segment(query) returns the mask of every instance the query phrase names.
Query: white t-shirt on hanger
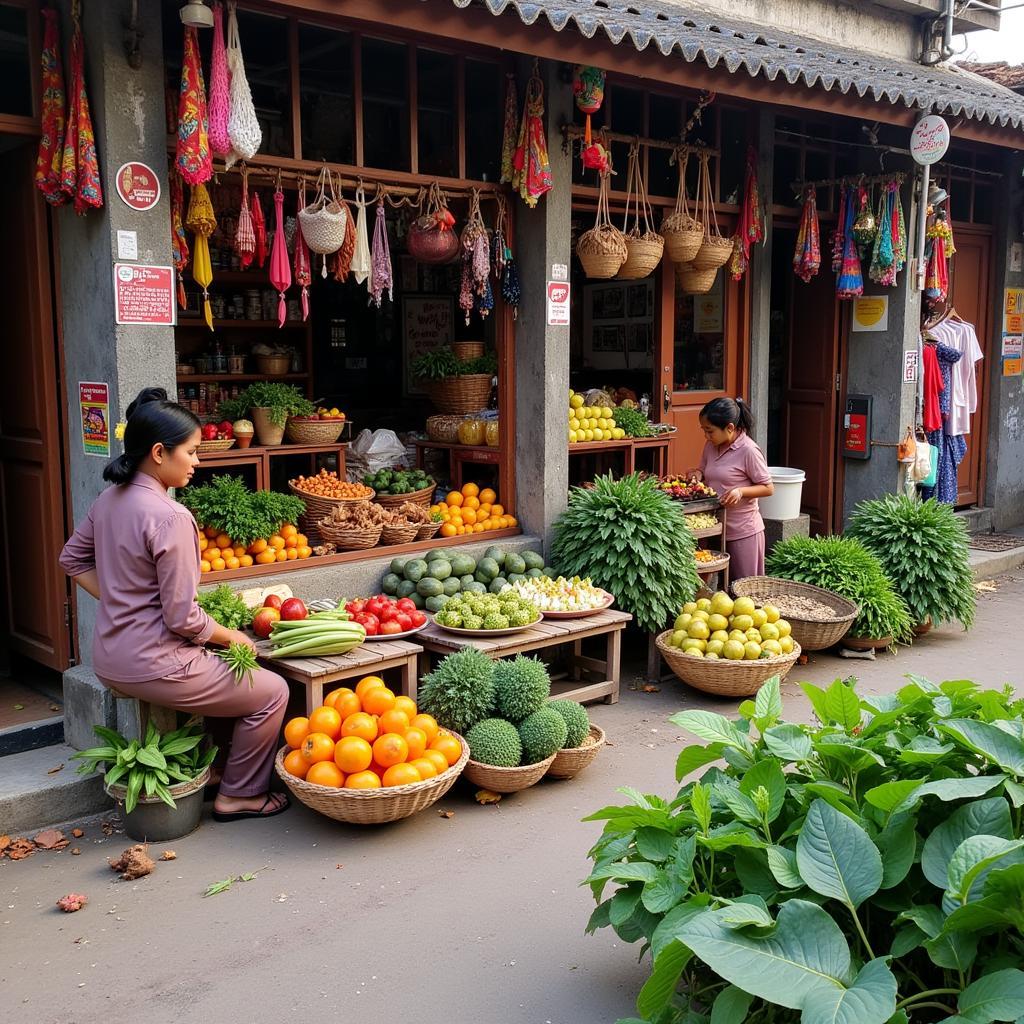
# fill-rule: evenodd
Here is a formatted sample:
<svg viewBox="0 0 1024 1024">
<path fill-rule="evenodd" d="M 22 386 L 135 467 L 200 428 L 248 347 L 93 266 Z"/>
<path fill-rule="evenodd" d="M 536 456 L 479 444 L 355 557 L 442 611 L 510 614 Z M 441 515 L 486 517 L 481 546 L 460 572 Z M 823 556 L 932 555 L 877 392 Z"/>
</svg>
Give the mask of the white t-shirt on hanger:
<svg viewBox="0 0 1024 1024">
<path fill-rule="evenodd" d="M 952 391 L 947 433 L 953 436 L 970 434 L 970 418 L 977 408 L 977 389 L 975 363 L 984 357 L 973 325 L 962 321 L 950 319 L 942 322 L 929 329 L 937 340 L 962 353 L 962 358 L 951 367 Z"/>
</svg>

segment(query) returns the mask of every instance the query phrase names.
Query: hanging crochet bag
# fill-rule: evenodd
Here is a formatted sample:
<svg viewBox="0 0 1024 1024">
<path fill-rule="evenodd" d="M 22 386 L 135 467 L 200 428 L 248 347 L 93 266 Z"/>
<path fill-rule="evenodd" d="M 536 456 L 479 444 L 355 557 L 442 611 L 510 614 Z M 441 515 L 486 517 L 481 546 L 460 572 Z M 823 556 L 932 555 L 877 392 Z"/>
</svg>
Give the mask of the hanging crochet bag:
<svg viewBox="0 0 1024 1024">
<path fill-rule="evenodd" d="M 709 168 L 709 154 L 703 151 L 700 155 L 700 163 L 698 183 L 698 217 L 703 223 L 705 233 L 700 247 L 691 264 L 694 270 L 707 272 L 716 271 L 728 261 L 732 253 L 733 244 L 731 239 L 723 237 L 718 226 L 712 193 Z M 704 291 L 709 291 L 714 279 L 713 274 Z"/>
<path fill-rule="evenodd" d="M 369 290 L 371 302 L 379 309 L 385 292 L 393 302 L 393 272 L 385 216 L 384 199 L 383 194 L 377 203 L 375 226 L 371 254 L 371 272 Z"/>
<path fill-rule="evenodd" d="M 259 151 L 262 140 L 262 131 L 256 114 L 248 81 L 246 75 L 240 43 L 235 3 L 231 2 L 228 9 L 227 61 L 230 77 L 230 105 L 228 121 L 228 131 L 232 152 L 228 158 L 229 167 L 237 158 L 249 160 Z"/>
<path fill-rule="evenodd" d="M 677 197 L 674 210 L 663 218 L 661 231 L 665 244 L 665 248 L 670 260 L 677 264 L 688 264 L 695 257 L 703 240 L 704 226 L 690 214 L 686 184 L 689 150 L 676 150 L 671 158 L 676 162 L 678 171 Z"/>
<path fill-rule="evenodd" d="M 302 233 L 310 250 L 322 256 L 322 277 L 327 277 L 326 255 L 336 253 L 344 244 L 346 232 L 347 213 L 337 197 L 333 178 L 324 163 L 318 178 L 316 194 L 312 202 L 299 209 L 298 218 Z"/>
<path fill-rule="evenodd" d="M 611 171 L 601 174 L 595 226 L 581 235 L 575 249 L 587 279 L 606 280 L 615 277 L 628 255 L 626 240 L 622 232 L 611 223 L 608 196 Z"/>
<path fill-rule="evenodd" d="M 459 235 L 454 231 L 455 219 L 448 209 L 445 197 L 436 181 L 429 188 L 427 213 L 416 219 L 410 227 L 407 240 L 408 252 L 420 262 L 428 264 L 444 264 L 450 262 L 459 255 Z"/>
<path fill-rule="evenodd" d="M 232 151 L 228 128 L 230 105 L 230 73 L 228 67 L 223 21 L 223 4 L 218 1 L 213 6 L 214 22 L 208 104 L 209 142 L 212 153 L 220 157 L 225 157 Z"/>
<path fill-rule="evenodd" d="M 617 277 L 622 280 L 638 280 L 646 277 L 654 271 L 663 256 L 665 241 L 651 226 L 652 215 L 640 167 L 638 143 L 633 142 L 630 149 L 626 207 L 623 224 L 623 229 L 627 250 L 627 257 L 618 272 Z M 629 227 L 632 208 L 633 226 Z M 641 232 L 641 215 L 644 223 Z"/>
<path fill-rule="evenodd" d="M 246 269 L 251 265 L 256 251 L 256 239 L 255 230 L 249 204 L 248 185 L 248 169 L 243 164 L 242 175 L 241 200 L 240 210 L 235 233 L 234 244 L 234 249 L 239 258 L 241 269 Z"/>
<path fill-rule="evenodd" d="M 357 213 L 355 231 L 355 246 L 351 264 L 351 271 L 358 285 L 368 281 L 372 268 L 366 214 L 367 205 L 363 188 L 359 187 L 356 192 L 355 201 L 357 208 Z"/>
</svg>

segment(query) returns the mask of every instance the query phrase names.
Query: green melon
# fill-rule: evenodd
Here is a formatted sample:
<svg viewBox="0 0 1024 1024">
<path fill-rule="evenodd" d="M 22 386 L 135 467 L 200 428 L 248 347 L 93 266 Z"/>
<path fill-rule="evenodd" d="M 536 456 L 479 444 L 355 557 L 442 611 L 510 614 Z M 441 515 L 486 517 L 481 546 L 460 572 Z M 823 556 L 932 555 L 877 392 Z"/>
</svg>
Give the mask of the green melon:
<svg viewBox="0 0 1024 1024">
<path fill-rule="evenodd" d="M 542 570 L 544 566 L 544 561 L 542 555 L 533 551 L 528 550 L 522 552 L 521 556 L 525 562 L 527 568 L 527 572 L 532 569 Z"/>
<path fill-rule="evenodd" d="M 500 568 L 504 565 L 506 554 L 503 548 L 497 545 L 493 545 L 488 547 L 485 553 L 485 559 L 493 559 Z"/>
<path fill-rule="evenodd" d="M 475 577 L 471 574 L 465 574 L 460 577 L 460 581 L 463 588 L 467 588 L 471 583 L 475 582 Z"/>
<path fill-rule="evenodd" d="M 506 555 L 504 567 L 507 574 L 523 575 L 526 571 L 527 567 L 525 560 L 521 555 L 515 552 L 510 552 Z"/>
<path fill-rule="evenodd" d="M 425 603 L 426 599 L 420 594 L 417 592 L 413 592 L 410 597 L 417 609 L 423 610 L 425 607 Z"/>
<path fill-rule="evenodd" d="M 477 565 L 476 560 L 470 556 L 461 553 L 454 556 L 451 560 L 453 573 L 458 576 L 471 576 L 476 571 Z"/>
<path fill-rule="evenodd" d="M 433 613 L 439 612 L 450 599 L 447 595 L 440 595 L 438 596 L 430 597 L 425 600 L 425 606 L 427 610 Z"/>
<path fill-rule="evenodd" d="M 399 585 L 402 581 L 400 577 L 393 572 L 389 572 L 383 578 L 381 586 L 383 593 L 390 595 L 397 595 Z"/>
<path fill-rule="evenodd" d="M 438 580 L 443 581 L 452 576 L 453 570 L 451 563 L 446 560 L 435 559 L 428 563 L 429 567 L 428 576 Z"/>
<path fill-rule="evenodd" d="M 454 576 L 452 576 L 442 582 L 445 595 L 453 596 L 462 590 L 462 584 L 461 580 Z"/>
<path fill-rule="evenodd" d="M 416 584 L 416 592 L 424 598 L 440 596 L 444 594 L 444 588 L 441 581 L 429 576 L 423 578 Z"/>
<path fill-rule="evenodd" d="M 399 577 L 403 576 L 405 567 L 409 560 L 410 559 L 397 557 L 391 561 L 389 568 L 391 573 L 398 575 Z"/>
<path fill-rule="evenodd" d="M 476 577 L 479 581 L 488 583 L 496 578 L 500 572 L 500 566 L 498 562 L 488 555 L 481 560 L 477 568 Z"/>
<path fill-rule="evenodd" d="M 510 584 L 515 584 L 523 581 L 527 578 L 525 574 L 517 573 L 509 573 L 507 579 Z"/>
<path fill-rule="evenodd" d="M 416 591 L 416 584 L 410 580 L 404 580 L 400 582 L 396 595 L 400 598 L 410 597 Z"/>
<path fill-rule="evenodd" d="M 414 583 L 418 583 L 423 577 L 427 575 L 429 567 L 427 561 L 420 559 L 415 559 L 408 562 L 405 567 L 405 579 Z"/>
<path fill-rule="evenodd" d="M 464 586 L 463 591 L 464 593 L 483 594 L 487 592 L 487 587 L 483 582 L 476 580 Z"/>
<path fill-rule="evenodd" d="M 493 594 L 499 594 L 508 581 L 505 577 L 500 575 L 491 581 L 488 588 L 489 592 Z"/>
<path fill-rule="evenodd" d="M 539 568 L 531 568 L 533 567 L 527 569 L 526 576 L 528 578 L 539 578 L 543 576 L 543 571 Z"/>
</svg>

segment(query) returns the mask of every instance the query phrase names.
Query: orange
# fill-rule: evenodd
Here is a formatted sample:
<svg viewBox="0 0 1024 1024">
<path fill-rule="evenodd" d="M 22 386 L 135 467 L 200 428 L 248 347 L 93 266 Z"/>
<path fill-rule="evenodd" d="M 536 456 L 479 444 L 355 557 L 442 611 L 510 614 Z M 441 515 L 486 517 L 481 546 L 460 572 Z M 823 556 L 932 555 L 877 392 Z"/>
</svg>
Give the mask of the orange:
<svg viewBox="0 0 1024 1024">
<path fill-rule="evenodd" d="M 438 772 L 438 766 L 430 759 L 424 756 L 416 759 L 409 762 L 410 766 L 416 769 L 423 781 L 437 776 Z"/>
<path fill-rule="evenodd" d="M 401 736 L 410 726 L 410 721 L 406 712 L 392 708 L 381 715 L 378 724 L 380 733 L 396 733 Z M 375 694 L 378 690 L 372 690 L 368 696 Z"/>
<path fill-rule="evenodd" d="M 284 727 L 284 735 L 286 743 L 293 749 L 298 749 L 310 732 L 309 719 L 305 717 L 297 717 L 290 720 Z"/>
<path fill-rule="evenodd" d="M 254 560 L 252 556 L 248 554 L 244 554 L 239 558 L 240 566 L 244 568 L 250 567 L 254 564 Z"/>
<path fill-rule="evenodd" d="M 464 524 L 471 526 L 475 525 L 477 521 L 477 513 L 471 508 L 466 508 L 463 512 L 463 520 Z"/>
<path fill-rule="evenodd" d="M 334 788 L 341 788 L 345 782 L 345 777 L 341 769 L 332 761 L 324 761 L 312 765 L 306 776 L 306 781 L 311 783 Z"/>
<path fill-rule="evenodd" d="M 411 761 L 421 757 L 425 752 L 427 745 L 427 739 L 426 734 L 419 729 L 414 727 L 408 727 L 403 735 L 408 748 L 408 754 L 407 759 Z"/>
<path fill-rule="evenodd" d="M 302 545 L 297 550 L 299 559 L 307 559 L 311 557 L 313 552 L 311 547 L 307 545 Z"/>
<path fill-rule="evenodd" d="M 497 503 L 492 503 L 492 507 L 491 512 L 492 517 L 500 517 L 504 514 L 504 510 L 503 506 Z"/>
<path fill-rule="evenodd" d="M 357 736 L 371 743 L 376 739 L 378 731 L 377 724 L 371 716 L 362 712 L 357 712 L 345 719 L 342 725 L 341 732 L 341 737 Z"/>
<path fill-rule="evenodd" d="M 239 568 L 241 564 L 239 557 L 232 556 L 232 557 L 225 559 L 225 568 L 229 570 L 234 570 Z"/>
<path fill-rule="evenodd" d="M 350 690 L 337 698 L 334 706 L 341 716 L 343 721 L 352 715 L 362 710 L 360 698 Z"/>
<path fill-rule="evenodd" d="M 200 563 L 200 571 L 203 573 L 208 573 L 212 571 L 212 567 L 210 562 L 203 558 Z"/>
<path fill-rule="evenodd" d="M 297 560 L 299 556 L 298 555 L 298 549 L 294 547 L 286 549 L 286 560 Z"/>
<path fill-rule="evenodd" d="M 306 535 L 301 533 L 296 534 L 298 545 L 301 549 L 302 546 L 308 545 L 308 539 Z"/>
<path fill-rule="evenodd" d="M 475 510 L 479 509 L 481 503 L 477 497 L 472 496 L 466 498 L 464 502 L 464 509 Z"/>
<path fill-rule="evenodd" d="M 240 558 L 247 553 L 245 545 L 236 544 L 233 548 L 233 552 L 234 556 Z"/>
<path fill-rule="evenodd" d="M 410 697 L 403 695 L 396 696 L 395 709 L 406 713 L 410 720 L 410 725 L 412 718 L 416 716 L 417 712 L 417 708 L 415 703 Z"/>
<path fill-rule="evenodd" d="M 446 757 L 440 751 L 429 749 L 424 753 L 423 759 L 431 761 L 435 766 L 437 775 L 439 775 L 447 771 L 449 766 Z"/>
<path fill-rule="evenodd" d="M 283 526 L 280 531 L 280 535 L 287 539 L 290 537 L 295 537 L 299 534 L 297 528 L 293 525 L 288 524 Z"/>
<path fill-rule="evenodd" d="M 381 788 L 381 780 L 374 772 L 366 770 L 349 775 L 345 782 L 344 787 L 351 789 L 374 789 Z"/>
<path fill-rule="evenodd" d="M 269 538 L 269 546 L 277 550 L 281 550 L 285 548 L 285 540 L 282 536 L 275 534 Z"/>
<path fill-rule="evenodd" d="M 275 562 L 283 562 L 287 560 L 287 552 L 283 549 L 277 549 L 275 555 Z"/>
<path fill-rule="evenodd" d="M 298 547 L 298 540 L 297 535 L 293 534 L 285 537 L 285 545 L 286 549 L 292 549 Z"/>
<path fill-rule="evenodd" d="M 483 524 L 477 523 L 473 528 L 473 533 L 479 533 L 484 532 L 485 528 Z"/>
<path fill-rule="evenodd" d="M 249 548 L 249 553 L 255 556 L 260 554 L 266 550 L 268 546 L 268 541 L 265 539 L 258 539 L 251 544 Z"/>
<path fill-rule="evenodd" d="M 343 695 L 354 692 L 349 687 L 343 687 L 331 691 L 324 699 L 323 706 L 335 708 L 338 699 Z M 348 716 L 342 715 L 343 720 Z"/>
<path fill-rule="evenodd" d="M 476 497 L 480 494 L 480 490 L 477 484 L 471 482 L 465 484 L 461 489 L 461 493 L 465 498 Z"/>
<path fill-rule="evenodd" d="M 274 563 L 276 562 L 276 556 L 273 550 L 269 549 L 265 549 L 254 557 L 257 564 L 264 565 Z"/>
<path fill-rule="evenodd" d="M 212 571 L 223 571 L 226 566 L 225 560 L 219 556 L 214 558 L 210 562 L 210 564 Z"/>
<path fill-rule="evenodd" d="M 200 551 L 205 551 L 209 545 L 209 539 L 203 534 L 199 534 L 199 543 Z"/>
<path fill-rule="evenodd" d="M 233 547 L 230 536 L 225 533 L 221 533 L 216 536 L 215 541 L 216 546 L 221 549 Z"/>
<path fill-rule="evenodd" d="M 481 502 L 480 507 L 478 511 L 485 518 L 491 514 L 492 507 L 491 503 L 485 502 Z"/>
<path fill-rule="evenodd" d="M 370 687 L 362 697 L 363 709 L 370 714 L 380 716 L 391 710 L 394 706 L 396 698 L 394 693 L 386 686 Z"/>
<path fill-rule="evenodd" d="M 383 734 L 373 744 L 373 757 L 376 762 L 386 769 L 406 761 L 409 752 L 407 743 L 403 737 L 397 734 Z"/>
<path fill-rule="evenodd" d="M 414 716 L 410 723 L 411 726 L 420 730 L 424 733 L 427 739 L 428 746 L 436 739 L 439 731 L 438 725 L 436 721 L 431 715 L 422 713 Z"/>
<path fill-rule="evenodd" d="M 463 503 L 463 495 L 458 491 L 450 491 L 445 500 L 447 505 L 451 507 L 460 507 Z"/>
<path fill-rule="evenodd" d="M 514 528 L 518 526 L 518 522 L 515 516 L 508 516 L 507 519 L 508 525 L 510 528 Z"/>
<path fill-rule="evenodd" d="M 312 733 L 323 733 L 329 736 L 334 742 L 341 734 L 342 718 L 338 711 L 334 708 L 323 706 L 314 710 L 309 716 L 309 728 Z"/>
<path fill-rule="evenodd" d="M 372 748 L 367 741 L 357 736 L 348 736 L 339 740 L 335 746 L 334 759 L 335 764 L 346 774 L 364 771 L 369 768 L 372 758 Z"/>
<path fill-rule="evenodd" d="M 463 525 L 459 525 L 456 529 L 456 533 L 459 537 L 465 535 L 466 531 L 466 527 Z"/>
<path fill-rule="evenodd" d="M 495 491 L 490 488 L 485 488 L 480 491 L 479 496 L 482 505 L 485 504 L 492 505 L 497 499 Z"/>
<path fill-rule="evenodd" d="M 220 558 L 221 556 L 225 561 L 230 558 L 235 557 L 233 547 L 229 545 L 219 549 Z"/>
<path fill-rule="evenodd" d="M 400 763 L 387 768 L 382 779 L 384 787 L 391 787 L 412 784 L 423 780 L 414 766 L 410 764 Z"/>
<path fill-rule="evenodd" d="M 462 752 L 461 745 L 457 739 L 449 733 L 445 732 L 440 734 L 430 745 L 429 749 L 439 751 L 445 758 L 449 767 L 455 764 L 461 756 Z"/>
<path fill-rule="evenodd" d="M 292 750 L 287 754 L 283 760 L 283 765 L 286 771 L 298 778 L 305 778 L 310 766 L 303 756 L 300 750 Z"/>
<path fill-rule="evenodd" d="M 444 522 L 441 527 L 440 532 L 440 536 L 448 538 L 453 537 L 457 535 L 457 528 L 449 522 Z"/>
<path fill-rule="evenodd" d="M 333 760 L 335 743 L 331 737 L 323 733 L 311 732 L 302 743 L 302 756 L 311 764 Z"/>
<path fill-rule="evenodd" d="M 378 676 L 371 675 L 360 680 L 355 689 L 356 694 L 363 699 L 367 690 L 377 686 L 385 686 L 384 681 Z"/>
<path fill-rule="evenodd" d="M 218 529 L 214 527 L 206 527 L 203 532 L 208 539 L 211 540 L 215 539 L 220 533 Z"/>
</svg>

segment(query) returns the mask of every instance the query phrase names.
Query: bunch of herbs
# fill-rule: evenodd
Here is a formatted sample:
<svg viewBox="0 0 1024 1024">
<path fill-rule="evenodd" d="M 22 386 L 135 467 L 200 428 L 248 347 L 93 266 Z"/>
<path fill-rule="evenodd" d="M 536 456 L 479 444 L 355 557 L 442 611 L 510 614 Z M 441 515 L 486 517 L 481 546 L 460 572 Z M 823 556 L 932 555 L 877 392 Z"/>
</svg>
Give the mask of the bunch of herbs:
<svg viewBox="0 0 1024 1024">
<path fill-rule="evenodd" d="M 647 417 L 639 409 L 627 407 L 615 407 L 613 411 L 613 418 L 616 426 L 623 429 L 627 437 L 651 437 L 655 435 L 655 431 Z"/>
<path fill-rule="evenodd" d="M 200 594 L 196 600 L 200 607 L 220 625 L 228 629 L 239 630 L 249 626 L 252 620 L 253 612 L 232 588 L 225 583 L 213 589 Z"/>
<path fill-rule="evenodd" d="M 297 387 L 278 381 L 256 381 L 244 390 L 237 398 L 229 400 L 221 405 L 217 413 L 224 418 L 234 420 L 242 417 L 250 410 L 256 408 L 265 408 L 269 410 L 270 421 L 277 426 L 284 426 L 289 416 L 307 416 L 315 413 L 315 406 Z"/>
<path fill-rule="evenodd" d="M 439 380 L 454 377 L 478 374 L 494 375 L 497 371 L 497 359 L 493 352 L 488 352 L 479 358 L 468 360 L 461 360 L 451 348 L 443 347 L 424 353 L 411 363 L 411 372 L 415 378 L 426 380 Z"/>
<path fill-rule="evenodd" d="M 202 527 L 212 527 L 224 532 L 236 543 L 247 545 L 258 539 L 268 539 L 286 523 L 296 523 L 305 510 L 305 503 L 296 496 L 270 491 L 250 491 L 241 477 L 215 476 L 209 484 L 188 487 L 178 493 L 177 498 L 191 512 Z"/>
</svg>

